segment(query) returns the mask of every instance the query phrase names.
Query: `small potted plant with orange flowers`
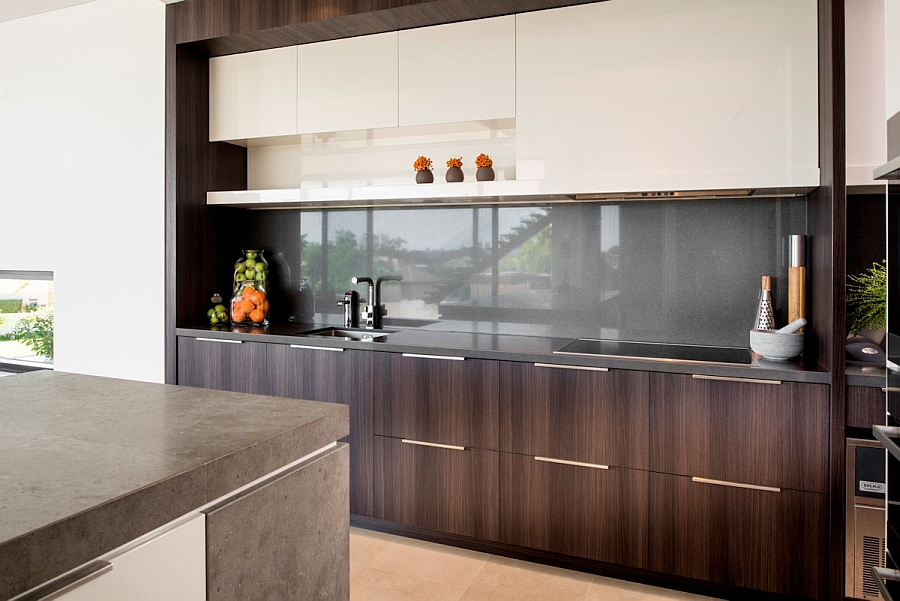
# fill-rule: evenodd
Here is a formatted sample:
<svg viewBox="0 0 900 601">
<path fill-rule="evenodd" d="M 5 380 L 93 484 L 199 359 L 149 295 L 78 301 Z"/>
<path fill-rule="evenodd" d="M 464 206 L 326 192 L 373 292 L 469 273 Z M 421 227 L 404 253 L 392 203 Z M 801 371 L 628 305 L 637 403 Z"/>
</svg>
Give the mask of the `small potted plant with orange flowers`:
<svg viewBox="0 0 900 601">
<path fill-rule="evenodd" d="M 464 175 L 461 168 L 463 163 L 461 157 L 458 158 L 450 158 L 447 162 L 448 169 L 446 175 L 446 181 L 449 183 L 464 182 Z"/>
<path fill-rule="evenodd" d="M 416 183 L 420 184 L 433 183 L 434 177 L 432 172 L 433 168 L 432 160 L 424 156 L 419 156 L 414 163 L 414 168 L 416 172 Z"/>
<path fill-rule="evenodd" d="M 495 178 L 495 174 L 493 168 L 493 161 L 487 154 L 482 153 L 478 155 L 475 162 L 477 168 L 476 177 L 477 181 L 493 181 Z"/>
</svg>

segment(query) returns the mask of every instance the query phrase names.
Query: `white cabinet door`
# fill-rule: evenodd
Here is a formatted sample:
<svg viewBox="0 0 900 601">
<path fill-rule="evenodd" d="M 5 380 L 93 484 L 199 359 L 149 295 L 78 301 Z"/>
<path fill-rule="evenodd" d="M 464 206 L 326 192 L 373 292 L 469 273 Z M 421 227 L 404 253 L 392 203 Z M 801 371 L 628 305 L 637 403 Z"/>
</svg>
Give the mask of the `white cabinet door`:
<svg viewBox="0 0 900 601">
<path fill-rule="evenodd" d="M 772 182 L 772 174 L 818 169 L 817 9 L 815 0 L 611 0 L 604 2 L 517 15 L 517 133 L 517 179 L 569 177 L 622 177 L 640 187 L 653 179 L 644 176 L 663 174 L 718 174 L 711 180 L 724 187 L 754 181 Z M 746 176 L 730 179 L 728 174 L 741 172 Z M 688 177 L 681 180 L 711 181 Z"/>
<path fill-rule="evenodd" d="M 112 564 L 112 569 L 73 588 L 64 594 L 52 598 L 62 601 L 206 601 L 206 560 L 205 515 L 199 514 L 193 518 L 146 540 L 139 538 L 136 545 L 128 545 L 101 558 Z"/>
<path fill-rule="evenodd" d="M 397 67 L 398 33 L 381 34 L 303 45 L 298 47 L 298 77 L 299 85 L 297 115 L 299 133 L 309 133 L 393 127 L 398 125 L 398 80 Z"/>
<path fill-rule="evenodd" d="M 211 58 L 209 62 L 209 127 L 210 141 L 239 140 L 261 137 L 297 134 L 297 46 Z"/>
<path fill-rule="evenodd" d="M 400 125 L 415 125 L 508 118 L 516 116 L 515 91 L 516 86 L 515 71 L 516 25 L 514 15 L 400 31 Z"/>
</svg>

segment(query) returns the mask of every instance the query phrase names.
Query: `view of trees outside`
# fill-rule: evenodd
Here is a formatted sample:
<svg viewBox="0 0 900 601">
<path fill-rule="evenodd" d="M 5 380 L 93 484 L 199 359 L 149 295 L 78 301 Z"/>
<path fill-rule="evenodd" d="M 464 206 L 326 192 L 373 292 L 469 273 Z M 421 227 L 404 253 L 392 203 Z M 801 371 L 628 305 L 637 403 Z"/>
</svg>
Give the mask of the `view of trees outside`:
<svg viewBox="0 0 900 601">
<path fill-rule="evenodd" d="M 517 290 L 529 289 L 529 279 L 542 280 L 545 287 L 551 271 L 552 227 L 548 209 L 531 207 L 475 208 L 374 211 L 370 227 L 365 211 L 352 211 L 306 214 L 301 226 L 301 272 L 324 301 L 341 296 L 350 286 L 351 277 L 368 275 L 370 255 L 372 275 L 376 277 L 391 274 L 403 275 L 403 283 L 385 285 L 383 292 L 389 316 L 428 319 L 438 319 L 440 303 L 465 301 L 491 294 L 492 260 L 491 245 L 492 219 L 498 219 L 500 258 L 498 275 L 505 273 L 517 274 Z M 323 219 L 327 230 L 327 248 L 323 247 Z M 336 312 L 328 302 L 321 302 L 319 307 Z"/>
<path fill-rule="evenodd" d="M 53 355 L 53 280 L 12 279 L 0 276 L 0 362 L 7 360 L 41 363 L 52 363 Z"/>
</svg>

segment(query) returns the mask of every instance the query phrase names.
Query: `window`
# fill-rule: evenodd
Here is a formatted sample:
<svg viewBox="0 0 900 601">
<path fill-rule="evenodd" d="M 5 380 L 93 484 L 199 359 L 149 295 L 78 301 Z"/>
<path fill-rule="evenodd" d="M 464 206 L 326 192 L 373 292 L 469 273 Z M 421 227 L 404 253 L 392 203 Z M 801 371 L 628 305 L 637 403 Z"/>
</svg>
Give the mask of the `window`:
<svg viewBox="0 0 900 601">
<path fill-rule="evenodd" d="M 0 370 L 10 372 L 27 371 L 31 369 L 53 367 L 53 308 L 54 304 L 53 273 L 38 271 L 16 271 L 0 270 Z"/>
</svg>

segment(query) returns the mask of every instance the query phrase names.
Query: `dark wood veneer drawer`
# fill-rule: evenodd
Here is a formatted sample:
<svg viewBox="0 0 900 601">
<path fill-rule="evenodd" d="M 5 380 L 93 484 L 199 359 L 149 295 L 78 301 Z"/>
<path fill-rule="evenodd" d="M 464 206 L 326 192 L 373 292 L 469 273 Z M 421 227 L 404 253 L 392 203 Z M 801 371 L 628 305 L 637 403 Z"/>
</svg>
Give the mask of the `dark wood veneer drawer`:
<svg viewBox="0 0 900 601">
<path fill-rule="evenodd" d="M 649 375 L 645 372 L 613 370 L 608 371 L 548 365 L 504 362 L 500 369 L 500 437 L 501 451 L 642 469 L 647 469 L 649 464 L 648 438 L 649 434 Z"/>
<path fill-rule="evenodd" d="M 472 359 L 454 360 L 439 357 L 427 358 L 380 352 L 376 352 L 374 358 L 374 434 L 398 438 L 407 438 L 468 447 L 496 450 L 499 444 L 498 425 L 498 362 Z"/>
<path fill-rule="evenodd" d="M 826 493 L 828 489 L 827 459 L 828 455 L 829 389 L 827 385 L 792 383 L 771 384 L 699 379 L 691 376 L 653 373 L 650 377 L 650 471 Z"/>
<path fill-rule="evenodd" d="M 487 540 L 497 540 L 499 536 L 499 452 L 470 448 L 447 448 L 433 445 L 427 441 L 413 441 L 375 436 L 375 513 L 380 519 L 405 525 Z"/>
<path fill-rule="evenodd" d="M 825 589 L 827 534 L 826 495 L 785 489 L 778 491 L 743 488 L 726 483 L 695 482 L 689 477 L 650 473 L 650 569 L 675 575 L 819 600 Z"/>
<path fill-rule="evenodd" d="M 268 394 L 268 374 L 265 368 L 267 344 L 227 339 L 220 339 L 180 336 L 177 340 L 177 384 L 182 385 L 228 391 L 261 394 Z"/>
<path fill-rule="evenodd" d="M 524 455 L 500 453 L 501 492 L 501 542 L 600 561 L 642 568 L 648 568 L 648 472 L 614 467 L 575 465 Z"/>
</svg>

